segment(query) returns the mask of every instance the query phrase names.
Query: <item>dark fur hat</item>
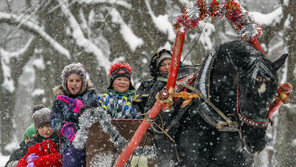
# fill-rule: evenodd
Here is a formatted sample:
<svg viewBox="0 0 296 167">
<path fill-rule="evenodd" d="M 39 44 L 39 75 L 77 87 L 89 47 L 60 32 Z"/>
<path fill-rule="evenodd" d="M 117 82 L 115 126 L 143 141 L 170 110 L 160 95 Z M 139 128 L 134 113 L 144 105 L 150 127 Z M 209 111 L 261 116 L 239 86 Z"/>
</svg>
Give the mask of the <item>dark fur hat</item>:
<svg viewBox="0 0 296 167">
<path fill-rule="evenodd" d="M 161 75 L 160 70 L 159 72 L 159 68 L 161 64 L 165 59 L 172 58 L 172 54 L 169 50 L 163 49 L 161 50 L 160 51 L 155 53 L 151 59 L 149 67 L 151 76 L 155 78 L 156 78 Z"/>
</svg>

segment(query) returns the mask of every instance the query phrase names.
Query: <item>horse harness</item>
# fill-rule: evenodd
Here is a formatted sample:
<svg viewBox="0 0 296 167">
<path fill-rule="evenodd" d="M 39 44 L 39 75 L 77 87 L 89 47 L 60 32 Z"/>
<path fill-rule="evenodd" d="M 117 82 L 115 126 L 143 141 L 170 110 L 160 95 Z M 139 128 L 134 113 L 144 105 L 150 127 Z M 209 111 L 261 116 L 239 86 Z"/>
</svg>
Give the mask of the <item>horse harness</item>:
<svg viewBox="0 0 296 167">
<path fill-rule="evenodd" d="M 269 117 L 263 122 L 259 122 L 247 117 L 247 116 L 243 115 L 240 110 L 240 101 L 239 97 L 240 93 L 240 87 L 239 80 L 235 81 L 237 95 L 236 100 L 237 104 L 236 106 L 237 110 L 238 118 L 234 116 L 235 120 L 234 121 L 229 118 L 218 108 L 199 90 L 191 86 L 190 86 L 196 78 L 199 68 L 196 73 L 192 76 L 190 82 L 187 84 L 184 82 L 177 81 L 176 84 L 180 86 L 185 87 L 185 90 L 188 89 L 197 94 L 192 98 L 200 98 L 204 100 L 217 114 L 225 120 L 225 122 L 221 122 L 221 121 L 216 124 L 210 124 L 215 127 L 220 131 L 239 132 L 240 132 L 240 129 L 238 125 L 238 120 L 244 123 L 254 127 L 261 128 L 265 128 L 267 127 L 269 122 L 270 122 L 270 117 Z M 173 121 L 169 124 L 165 130 L 165 132 L 167 132 L 177 123 L 187 110 L 188 106 L 186 105 L 185 107 L 181 107 L 181 112 L 179 112 Z M 216 53 L 214 53 L 213 58 L 211 61 L 209 70 L 210 68 L 211 70 L 211 65 L 212 65 L 216 57 Z M 167 82 L 167 80 L 168 79 L 159 77 L 158 80 L 162 81 Z M 209 83 L 210 77 L 207 78 L 208 82 Z M 240 77 L 240 73 L 238 73 L 238 77 Z M 208 90 L 209 88 L 209 84 L 208 85 Z M 188 96 L 189 92 L 186 96 Z"/>
</svg>

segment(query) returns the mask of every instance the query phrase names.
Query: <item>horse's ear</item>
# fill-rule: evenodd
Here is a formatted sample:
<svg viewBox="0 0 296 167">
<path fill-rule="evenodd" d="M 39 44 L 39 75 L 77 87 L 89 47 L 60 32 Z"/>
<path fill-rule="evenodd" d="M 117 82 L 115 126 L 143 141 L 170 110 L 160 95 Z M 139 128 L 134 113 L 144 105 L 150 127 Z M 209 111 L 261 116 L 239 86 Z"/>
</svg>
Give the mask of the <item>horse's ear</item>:
<svg viewBox="0 0 296 167">
<path fill-rule="evenodd" d="M 288 54 L 285 54 L 283 55 L 278 59 L 272 63 L 274 68 L 276 71 L 280 68 L 282 67 L 285 62 L 286 58 L 287 58 Z"/>
</svg>

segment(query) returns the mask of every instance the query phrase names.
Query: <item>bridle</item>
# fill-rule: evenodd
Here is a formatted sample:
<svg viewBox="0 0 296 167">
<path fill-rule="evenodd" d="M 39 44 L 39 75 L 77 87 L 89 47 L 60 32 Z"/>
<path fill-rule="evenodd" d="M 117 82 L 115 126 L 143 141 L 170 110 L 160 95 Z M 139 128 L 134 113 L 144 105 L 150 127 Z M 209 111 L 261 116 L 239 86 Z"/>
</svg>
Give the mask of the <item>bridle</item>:
<svg viewBox="0 0 296 167">
<path fill-rule="evenodd" d="M 205 100 L 212 108 L 218 114 L 226 121 L 224 124 L 225 127 L 225 123 L 228 123 L 228 126 L 238 125 L 239 123 L 238 121 L 242 121 L 241 122 L 256 128 L 265 128 L 267 127 L 269 122 L 270 122 L 270 114 L 269 114 L 265 121 L 261 122 L 260 121 L 256 121 L 246 116 L 242 113 L 241 114 L 240 105 L 240 82 L 241 74 L 239 71 L 235 80 L 234 85 L 236 88 L 236 106 L 237 116 L 235 116 L 233 117 L 237 120 L 232 121 L 233 124 L 229 124 L 229 118 L 226 117 L 224 113 L 219 110 L 214 104 L 214 107 L 212 103 L 211 106 L 209 103 L 210 101 Z M 253 65 L 254 61 L 251 61 L 248 66 L 249 67 Z M 266 81 L 266 79 L 262 77 L 259 77 L 258 79 Z M 238 126 L 236 127 L 236 131 L 240 131 Z M 216 126 L 220 129 L 218 123 Z M 271 103 L 273 101 L 272 99 Z M 208 79 L 210 79 L 209 77 Z M 268 112 L 270 113 L 270 111 Z M 232 115 L 231 113 L 230 115 Z M 215 109 L 216 108 L 218 109 Z"/>
<path fill-rule="evenodd" d="M 265 128 L 267 127 L 270 120 L 268 116 L 266 120 L 267 121 L 262 122 L 256 121 L 250 118 L 249 118 L 241 113 L 240 110 L 240 104 L 239 95 L 240 93 L 239 88 L 239 84 L 237 87 L 237 113 L 240 121 L 251 126 L 258 128 Z"/>
<path fill-rule="evenodd" d="M 269 113 L 265 121 L 261 122 L 260 121 L 256 121 L 242 114 L 240 110 L 240 81 L 236 81 L 236 85 L 237 99 L 236 97 L 237 105 L 237 111 L 238 119 L 242 122 L 251 126 L 258 128 L 265 128 L 267 127 L 269 122 L 270 122 L 270 115 Z M 260 81 L 264 83 L 269 80 L 263 77 L 256 77 L 256 80 Z M 251 66 L 254 65 L 255 60 L 254 62 L 254 60 L 250 62 L 247 69 L 251 69 Z M 271 103 L 273 100 L 272 101 L 268 103 L 271 104 Z M 238 77 L 241 78 L 241 76 Z M 270 111 L 271 110 L 267 111 L 270 112 Z"/>
<path fill-rule="evenodd" d="M 236 119 L 232 120 L 229 118 L 218 108 L 205 96 L 203 94 L 201 91 L 189 85 L 180 84 L 183 86 L 187 89 L 191 90 L 193 92 L 198 93 L 200 98 L 204 100 L 207 104 L 210 107 L 222 118 L 226 121 L 221 123 L 223 124 L 219 124 L 222 122 L 218 122 L 218 124 L 214 124 L 210 123 L 212 126 L 216 127 L 221 131 L 236 131 L 240 132 L 239 123 L 238 121 L 240 121 L 251 126 L 259 128 L 265 128 L 267 127 L 270 120 L 270 117 L 267 118 L 266 121 L 262 122 L 256 121 L 242 114 L 240 110 L 240 101 L 239 96 L 240 98 L 240 94 L 239 87 L 240 89 L 239 78 L 235 79 L 234 85 L 236 88 L 236 104 L 237 116 L 232 115 L 234 114 L 228 114 L 231 115 Z M 167 83 L 167 79 L 162 79 L 158 79 L 161 80 Z M 238 72 L 237 77 L 241 78 L 239 73 Z M 207 78 L 209 84 L 210 77 Z M 179 85 L 178 81 L 176 84 Z M 210 67 L 213 64 L 211 63 Z"/>
</svg>

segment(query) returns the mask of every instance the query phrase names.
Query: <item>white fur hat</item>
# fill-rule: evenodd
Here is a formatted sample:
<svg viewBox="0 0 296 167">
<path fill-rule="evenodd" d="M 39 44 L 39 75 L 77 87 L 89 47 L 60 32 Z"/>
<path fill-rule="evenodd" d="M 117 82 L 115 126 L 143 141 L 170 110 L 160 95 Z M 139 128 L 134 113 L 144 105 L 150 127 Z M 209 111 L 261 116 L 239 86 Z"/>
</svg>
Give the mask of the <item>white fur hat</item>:
<svg viewBox="0 0 296 167">
<path fill-rule="evenodd" d="M 83 92 L 85 91 L 87 86 L 86 79 L 86 70 L 84 66 L 80 63 L 76 63 L 78 64 L 70 64 L 66 66 L 63 70 L 61 75 L 63 88 L 66 92 L 67 94 L 71 94 L 70 93 L 67 87 L 67 81 L 68 77 L 72 74 L 76 74 L 81 77 L 82 81 L 82 88 L 81 92 Z"/>
</svg>

